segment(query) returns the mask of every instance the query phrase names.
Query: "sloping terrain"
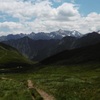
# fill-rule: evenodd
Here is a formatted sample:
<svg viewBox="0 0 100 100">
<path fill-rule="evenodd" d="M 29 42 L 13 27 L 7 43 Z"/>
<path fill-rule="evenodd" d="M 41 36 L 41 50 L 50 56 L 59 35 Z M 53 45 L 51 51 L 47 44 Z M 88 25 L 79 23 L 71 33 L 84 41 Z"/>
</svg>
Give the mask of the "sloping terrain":
<svg viewBox="0 0 100 100">
<path fill-rule="evenodd" d="M 93 33 L 89 33 L 78 39 L 76 41 L 74 45 L 74 48 L 78 48 L 87 46 L 92 45 L 93 45 L 100 42 L 100 34 L 97 32 L 91 32 Z"/>
<path fill-rule="evenodd" d="M 93 45 L 100 42 L 100 34 L 96 32 L 91 32 L 93 33 L 89 33 L 79 38 L 74 37 L 70 36 L 67 36 L 63 38 L 60 40 L 55 39 L 45 40 L 34 40 L 30 38 L 27 36 L 19 39 L 13 40 L 4 41 L 3 43 L 5 43 L 14 47 L 18 49 L 22 54 L 26 56 L 30 59 L 38 61 L 40 61 L 55 54 L 56 54 L 65 50 L 69 50 L 78 48 L 85 47 L 91 45 Z"/>
<path fill-rule="evenodd" d="M 46 59 L 40 62 L 43 64 L 51 64 L 55 63 L 62 64 L 70 64 L 81 63 L 92 62 L 96 62 L 94 61 L 99 62 L 100 60 L 100 43 L 97 43 L 97 44 L 90 46 L 84 47 L 77 49 L 70 50 L 66 50 L 60 53 Z"/>
<path fill-rule="evenodd" d="M 59 40 L 52 40 L 54 39 L 50 40 L 32 40 L 31 38 L 27 37 L 23 37 L 23 38 L 16 40 L 11 40 L 3 42 L 5 43 L 12 46 L 16 48 L 24 55 L 31 59 L 39 61 L 44 59 L 45 58 L 49 57 L 52 53 L 53 50 L 57 44 L 58 44 Z"/>
<path fill-rule="evenodd" d="M 28 66 L 31 64 L 33 63 L 26 58 L 20 53 L 19 54 L 18 50 L 12 47 L 2 43 L 0 43 L 0 68 L 15 68 L 19 66 L 19 67 L 23 67 Z"/>
</svg>

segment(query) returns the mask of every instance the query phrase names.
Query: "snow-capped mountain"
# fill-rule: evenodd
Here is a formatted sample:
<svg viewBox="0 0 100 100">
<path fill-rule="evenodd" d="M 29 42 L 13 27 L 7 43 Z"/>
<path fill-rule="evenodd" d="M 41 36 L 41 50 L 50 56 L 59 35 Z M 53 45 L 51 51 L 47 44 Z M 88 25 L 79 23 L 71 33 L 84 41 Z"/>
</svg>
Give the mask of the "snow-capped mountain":
<svg viewBox="0 0 100 100">
<path fill-rule="evenodd" d="M 80 32 L 73 30 L 75 31 L 71 31 L 70 36 L 77 37 L 82 37 L 83 36 Z"/>
<path fill-rule="evenodd" d="M 75 31 L 69 31 L 63 30 L 59 29 L 61 30 L 51 32 L 49 33 L 40 32 L 35 34 L 36 33 L 32 33 L 27 36 L 29 37 L 36 40 L 43 39 L 41 40 L 47 39 L 45 40 L 54 39 L 62 39 L 64 37 L 69 36 L 78 38 L 82 36 L 83 35 L 79 32 L 74 30 Z"/>
<path fill-rule="evenodd" d="M 23 54 L 29 58 L 32 59 L 37 60 L 39 61 L 44 59 L 52 55 L 54 55 L 58 53 L 63 51 L 68 50 L 84 47 L 91 45 L 93 45 L 97 43 L 100 43 L 100 34 L 99 34 L 96 32 L 88 33 L 88 34 L 83 36 L 79 38 L 76 37 L 75 38 L 75 34 L 77 36 L 75 33 L 77 32 L 73 31 L 70 36 L 66 35 L 67 34 L 65 31 L 65 33 L 61 30 L 58 32 L 54 32 L 53 34 L 53 32 L 48 34 L 46 33 L 39 33 L 37 34 L 33 33 L 29 34 L 30 36 L 31 38 L 27 37 L 29 36 L 26 36 L 22 38 L 14 40 L 15 39 L 6 41 L 2 42 L 5 43 L 16 48 Z M 64 36 L 65 35 L 66 36 L 61 39 L 51 39 L 50 39 L 51 37 L 54 38 L 54 36 L 57 38 L 59 38 L 56 36 L 62 36 L 62 32 Z M 44 40 L 38 40 L 30 39 L 33 37 L 36 39 L 36 35 L 38 39 L 41 38 L 43 39 L 44 38 Z M 47 40 L 47 38 L 48 36 L 49 38 L 49 40 Z M 39 35 L 40 37 L 37 36 Z M 78 36 L 78 37 L 80 36 L 80 35 Z M 44 36 L 42 37 L 40 36 Z M 45 39 L 44 37 L 45 36 Z"/>
<path fill-rule="evenodd" d="M 77 37 L 78 38 L 82 36 L 83 35 L 79 32 L 75 30 L 71 31 L 61 30 L 61 28 L 58 32 L 60 35 L 64 37 L 67 36 Z"/>
<path fill-rule="evenodd" d="M 37 33 L 31 32 L 33 33 L 28 34 L 24 34 L 22 33 L 14 35 L 15 34 L 10 34 L 6 36 L 2 36 L 0 37 L 0 41 L 5 41 L 9 40 L 14 39 L 14 40 L 22 38 L 25 36 L 27 36 L 32 39 L 35 40 L 44 40 L 57 39 L 62 39 L 64 37 L 69 36 L 78 38 L 82 36 L 83 35 L 79 32 L 74 30 L 75 31 L 70 31 L 58 29 L 60 30 L 56 31 L 55 31 L 48 33 L 41 32 Z"/>
</svg>

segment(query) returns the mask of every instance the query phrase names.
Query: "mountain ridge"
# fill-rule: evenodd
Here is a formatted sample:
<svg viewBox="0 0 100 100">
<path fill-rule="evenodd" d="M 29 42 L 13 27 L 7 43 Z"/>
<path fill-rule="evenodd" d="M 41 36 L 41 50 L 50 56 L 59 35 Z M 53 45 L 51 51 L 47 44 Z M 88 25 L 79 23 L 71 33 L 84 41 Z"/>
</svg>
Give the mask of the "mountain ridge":
<svg viewBox="0 0 100 100">
<path fill-rule="evenodd" d="M 99 34 L 96 32 L 91 32 L 93 33 L 89 33 L 79 38 L 74 37 L 70 36 L 63 37 L 62 39 L 58 39 L 42 40 L 34 40 L 32 39 L 27 36 L 24 37 L 16 40 L 12 40 L 4 41 L 3 42 L 16 48 L 23 54 L 29 58 L 33 60 L 40 61 L 46 58 L 56 54 L 65 50 L 69 50 L 78 48 L 85 47 L 91 45 L 93 45 L 100 42 L 100 34 Z"/>
<path fill-rule="evenodd" d="M 10 34 L 6 36 L 2 36 L 0 37 L 0 41 L 7 41 L 12 39 L 16 40 L 17 39 L 23 38 L 23 37 L 27 36 L 32 39 L 35 40 L 44 40 L 57 39 L 61 39 L 66 36 L 70 36 L 79 38 L 80 37 L 83 35 L 79 32 L 74 30 L 72 31 L 68 31 L 59 29 L 58 31 L 54 31 L 49 33 L 41 32 L 36 33 L 32 32 L 29 34 L 22 34 L 24 33 L 17 34 L 13 35 L 15 34 Z"/>
<path fill-rule="evenodd" d="M 100 60 L 100 41 L 99 43 L 92 45 L 88 46 L 75 49 L 71 50 L 66 50 L 57 54 L 54 55 L 48 58 L 43 60 L 44 61 L 40 61 L 41 64 L 56 64 L 60 65 L 61 63 L 61 65 L 66 64 L 77 64 L 84 63 L 95 62 L 99 62 Z"/>
</svg>

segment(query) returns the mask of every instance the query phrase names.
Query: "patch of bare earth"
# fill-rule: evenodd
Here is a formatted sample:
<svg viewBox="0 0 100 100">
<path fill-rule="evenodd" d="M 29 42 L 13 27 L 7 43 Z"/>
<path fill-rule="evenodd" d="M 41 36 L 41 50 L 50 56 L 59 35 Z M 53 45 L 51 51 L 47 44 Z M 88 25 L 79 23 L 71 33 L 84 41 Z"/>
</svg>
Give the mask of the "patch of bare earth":
<svg viewBox="0 0 100 100">
<path fill-rule="evenodd" d="M 36 89 L 36 90 L 41 96 L 44 100 L 55 100 L 55 98 L 51 95 L 50 95 L 43 90 L 41 89 L 36 88 L 33 84 L 31 80 L 27 80 L 28 84 L 28 88 L 32 88 Z"/>
</svg>

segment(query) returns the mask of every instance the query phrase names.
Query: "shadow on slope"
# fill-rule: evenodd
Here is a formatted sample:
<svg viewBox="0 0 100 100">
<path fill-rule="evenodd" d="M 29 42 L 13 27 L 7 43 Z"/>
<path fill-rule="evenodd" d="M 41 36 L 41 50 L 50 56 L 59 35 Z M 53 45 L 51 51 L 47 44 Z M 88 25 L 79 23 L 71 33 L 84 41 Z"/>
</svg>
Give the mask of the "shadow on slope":
<svg viewBox="0 0 100 100">
<path fill-rule="evenodd" d="M 95 62 L 99 62 L 100 60 L 100 43 L 90 46 L 84 47 L 78 49 L 70 50 L 66 50 L 62 52 L 48 58 L 40 62 L 42 64 L 76 64 L 80 63 Z"/>
</svg>

